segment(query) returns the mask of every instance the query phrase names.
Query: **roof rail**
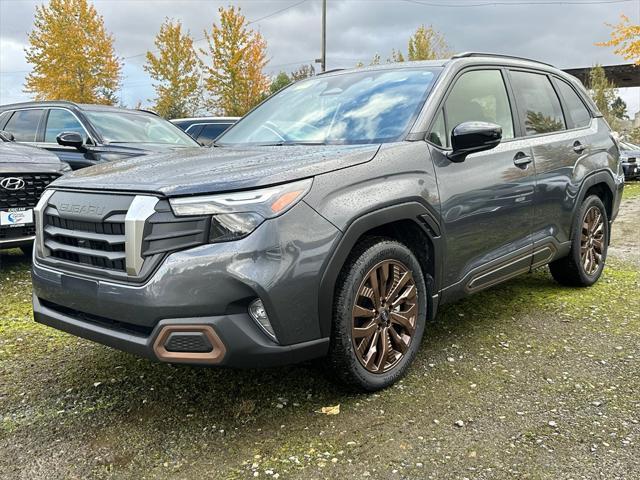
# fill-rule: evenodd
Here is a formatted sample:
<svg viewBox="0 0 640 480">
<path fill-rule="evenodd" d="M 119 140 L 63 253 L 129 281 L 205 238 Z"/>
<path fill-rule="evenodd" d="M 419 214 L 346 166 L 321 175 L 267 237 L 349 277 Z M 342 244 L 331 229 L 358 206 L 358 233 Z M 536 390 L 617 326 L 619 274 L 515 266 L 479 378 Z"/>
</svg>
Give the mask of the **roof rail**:
<svg viewBox="0 0 640 480">
<path fill-rule="evenodd" d="M 489 53 L 477 52 L 463 52 L 454 55 L 450 58 L 455 59 L 473 57 L 489 57 L 511 59 L 522 60 L 531 62 L 538 63 L 556 68 L 551 64 L 537 60 L 512 55 L 500 54 Z"/>
</svg>

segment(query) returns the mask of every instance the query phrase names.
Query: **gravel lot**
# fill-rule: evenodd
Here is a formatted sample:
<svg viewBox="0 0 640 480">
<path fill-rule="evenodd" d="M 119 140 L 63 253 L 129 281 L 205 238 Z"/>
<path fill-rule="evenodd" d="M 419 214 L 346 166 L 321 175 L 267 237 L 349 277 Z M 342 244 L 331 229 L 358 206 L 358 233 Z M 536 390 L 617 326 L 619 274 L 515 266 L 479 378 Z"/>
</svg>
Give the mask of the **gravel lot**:
<svg viewBox="0 0 640 480">
<path fill-rule="evenodd" d="M 437 322 L 428 328 L 423 346 L 410 373 L 399 385 L 374 395 L 355 395 L 332 384 L 315 364 L 259 371 L 215 370 L 153 363 L 34 324 L 31 317 L 29 263 L 17 250 L 0 255 L 0 477 L 25 479 L 90 478 L 393 478 L 482 479 L 509 478 L 640 479 L 640 212 L 640 184 L 630 184 L 625 191 L 625 199 L 615 228 L 610 258 L 603 279 L 591 289 L 565 289 L 555 284 L 545 268 L 441 309 Z M 337 416 L 318 413 L 322 407 L 341 405 Z"/>
</svg>

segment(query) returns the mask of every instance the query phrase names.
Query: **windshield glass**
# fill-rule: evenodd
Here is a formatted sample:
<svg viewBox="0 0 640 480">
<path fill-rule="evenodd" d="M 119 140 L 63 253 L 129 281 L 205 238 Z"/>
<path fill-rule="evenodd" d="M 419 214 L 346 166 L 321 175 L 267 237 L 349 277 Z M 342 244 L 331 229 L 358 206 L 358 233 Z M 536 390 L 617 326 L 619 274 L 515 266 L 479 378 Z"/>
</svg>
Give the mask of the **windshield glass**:
<svg viewBox="0 0 640 480">
<path fill-rule="evenodd" d="M 133 113 L 110 111 L 95 111 L 85 111 L 85 113 L 94 127 L 102 137 L 105 143 L 141 143 L 172 144 L 178 146 L 186 146 L 195 147 L 200 145 L 177 127 L 162 118 L 149 114 Z"/>
<path fill-rule="evenodd" d="M 221 136 L 217 143 L 221 145 L 256 144 L 263 145 L 307 143 L 312 144 L 349 144 L 386 142 L 398 140 L 411 125 L 425 100 L 438 70 L 434 68 L 403 68 L 405 69 L 368 71 L 314 77 L 294 84 L 273 96 Z"/>
</svg>

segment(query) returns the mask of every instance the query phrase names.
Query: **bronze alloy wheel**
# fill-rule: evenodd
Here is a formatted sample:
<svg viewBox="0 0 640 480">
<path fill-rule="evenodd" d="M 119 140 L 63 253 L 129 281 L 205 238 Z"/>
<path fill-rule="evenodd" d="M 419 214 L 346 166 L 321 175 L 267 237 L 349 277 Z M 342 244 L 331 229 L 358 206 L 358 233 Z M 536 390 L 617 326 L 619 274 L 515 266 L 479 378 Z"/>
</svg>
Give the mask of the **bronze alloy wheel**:
<svg viewBox="0 0 640 480">
<path fill-rule="evenodd" d="M 358 290 L 352 312 L 352 341 L 358 360 L 371 373 L 384 373 L 395 367 L 407 352 L 416 329 L 416 321 L 419 309 L 416 284 L 411 271 L 401 262 L 394 260 L 386 260 L 377 264 L 367 273 Z"/>
<path fill-rule="evenodd" d="M 587 210 L 583 220 L 580 248 L 580 256 L 583 268 L 587 275 L 593 275 L 599 268 L 603 260 L 603 253 L 605 237 L 604 235 L 605 231 L 604 220 L 602 213 L 598 207 L 593 206 Z"/>
</svg>

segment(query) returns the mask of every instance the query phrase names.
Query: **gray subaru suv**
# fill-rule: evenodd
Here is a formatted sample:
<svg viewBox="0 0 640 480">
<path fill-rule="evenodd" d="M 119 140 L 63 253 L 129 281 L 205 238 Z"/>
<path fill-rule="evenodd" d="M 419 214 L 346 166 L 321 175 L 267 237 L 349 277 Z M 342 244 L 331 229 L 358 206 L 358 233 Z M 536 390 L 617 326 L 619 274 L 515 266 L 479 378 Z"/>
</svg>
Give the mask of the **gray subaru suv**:
<svg viewBox="0 0 640 480">
<path fill-rule="evenodd" d="M 235 367 L 272 366 L 323 357 L 339 378 L 358 389 L 377 390 L 401 378 L 413 360 L 438 306 L 548 264 L 554 278 L 563 285 L 588 286 L 597 281 L 604 269 L 612 222 L 617 213 L 623 186 L 618 147 L 602 117 L 578 81 L 555 68 L 532 60 L 467 52 L 443 61 L 395 64 L 327 73 L 295 83 L 269 98 L 222 135 L 211 149 L 182 150 L 110 163 L 78 171 L 54 182 L 36 207 L 37 233 L 33 267 L 33 301 L 35 321 L 116 348 L 159 361 Z"/>
</svg>

